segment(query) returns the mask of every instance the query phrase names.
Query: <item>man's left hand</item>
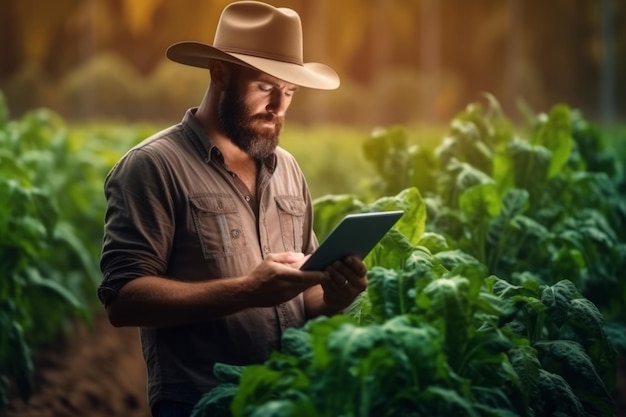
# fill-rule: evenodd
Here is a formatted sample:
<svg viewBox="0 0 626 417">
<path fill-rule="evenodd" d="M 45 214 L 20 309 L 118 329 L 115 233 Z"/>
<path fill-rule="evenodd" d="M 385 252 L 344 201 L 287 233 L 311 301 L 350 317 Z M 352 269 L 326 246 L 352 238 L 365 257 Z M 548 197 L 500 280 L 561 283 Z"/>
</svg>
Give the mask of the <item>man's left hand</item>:
<svg viewBox="0 0 626 417">
<path fill-rule="evenodd" d="M 354 301 L 357 296 L 367 288 L 367 269 L 362 260 L 355 256 L 349 256 L 347 258 L 333 262 L 326 270 L 329 276 L 327 280 L 322 281 L 321 285 L 324 291 L 324 302 L 330 307 L 340 309 L 346 308 Z"/>
</svg>

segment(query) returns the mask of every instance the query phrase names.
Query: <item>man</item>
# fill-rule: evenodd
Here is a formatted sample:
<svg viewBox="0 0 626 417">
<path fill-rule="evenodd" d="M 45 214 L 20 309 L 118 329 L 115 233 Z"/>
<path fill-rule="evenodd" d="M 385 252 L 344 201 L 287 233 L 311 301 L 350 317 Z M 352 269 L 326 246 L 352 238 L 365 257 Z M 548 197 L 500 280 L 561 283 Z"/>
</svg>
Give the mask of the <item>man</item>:
<svg viewBox="0 0 626 417">
<path fill-rule="evenodd" d="M 188 110 L 181 123 L 152 136 L 128 152 L 109 173 L 105 182 L 107 205 L 101 267 L 104 278 L 97 295 L 105 305 L 110 322 L 116 326 L 138 326 L 148 374 L 148 397 L 153 416 L 188 415 L 200 396 L 218 384 L 212 373 L 213 363 L 247 364 L 265 361 L 272 350 L 280 348 L 280 335 L 285 328 L 302 325 L 310 317 L 333 314 L 347 307 L 366 286 L 366 268 L 360 259 L 351 256 L 321 271 L 305 272 L 298 269 L 318 244 L 312 229 L 312 204 L 307 184 L 294 158 L 277 145 L 284 116 L 298 87 L 334 89 L 340 84 L 335 71 L 320 63 L 302 63 L 302 36 L 299 16 L 292 10 L 246 0 L 228 5 L 221 14 L 213 46 L 186 41 L 169 47 L 166 55 L 175 62 L 210 69 L 211 83 L 199 107 Z"/>
</svg>

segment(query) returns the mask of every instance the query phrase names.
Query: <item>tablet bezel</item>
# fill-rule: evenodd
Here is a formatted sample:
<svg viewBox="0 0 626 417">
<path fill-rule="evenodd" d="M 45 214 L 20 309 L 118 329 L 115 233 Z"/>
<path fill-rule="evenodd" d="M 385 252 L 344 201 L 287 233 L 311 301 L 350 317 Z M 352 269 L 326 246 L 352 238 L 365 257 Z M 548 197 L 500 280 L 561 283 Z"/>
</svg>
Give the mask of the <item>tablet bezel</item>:
<svg viewBox="0 0 626 417">
<path fill-rule="evenodd" d="M 355 255 L 362 259 L 368 254 L 405 212 L 401 210 L 376 212 L 350 214 L 344 217 L 339 223 L 328 235 L 306 262 L 301 266 L 300 270 L 322 270 L 336 260 Z"/>
</svg>

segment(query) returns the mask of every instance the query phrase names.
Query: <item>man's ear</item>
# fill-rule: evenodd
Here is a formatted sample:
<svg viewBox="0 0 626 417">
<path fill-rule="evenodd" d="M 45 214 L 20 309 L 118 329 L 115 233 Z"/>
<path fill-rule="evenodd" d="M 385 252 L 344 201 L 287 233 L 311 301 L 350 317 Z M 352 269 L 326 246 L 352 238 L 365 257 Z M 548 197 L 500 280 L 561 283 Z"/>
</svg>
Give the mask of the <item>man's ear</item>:
<svg viewBox="0 0 626 417">
<path fill-rule="evenodd" d="M 211 82 L 219 91 L 224 91 L 225 87 L 227 84 L 227 79 L 229 75 L 228 66 L 227 62 L 216 60 L 210 60 L 208 68 L 210 72 Z"/>
</svg>

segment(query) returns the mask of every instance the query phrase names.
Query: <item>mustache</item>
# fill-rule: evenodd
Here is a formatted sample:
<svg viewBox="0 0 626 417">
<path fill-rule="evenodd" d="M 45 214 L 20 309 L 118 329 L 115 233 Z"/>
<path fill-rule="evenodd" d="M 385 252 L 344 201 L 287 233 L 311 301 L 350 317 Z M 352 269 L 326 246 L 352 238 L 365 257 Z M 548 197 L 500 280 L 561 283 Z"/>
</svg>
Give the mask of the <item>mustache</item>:
<svg viewBox="0 0 626 417">
<path fill-rule="evenodd" d="M 274 115 L 270 113 L 266 114 L 260 114 L 252 116 L 251 119 L 253 121 L 257 121 L 257 120 L 265 122 L 271 122 L 278 125 L 282 125 L 284 121 L 284 117 Z"/>
</svg>

